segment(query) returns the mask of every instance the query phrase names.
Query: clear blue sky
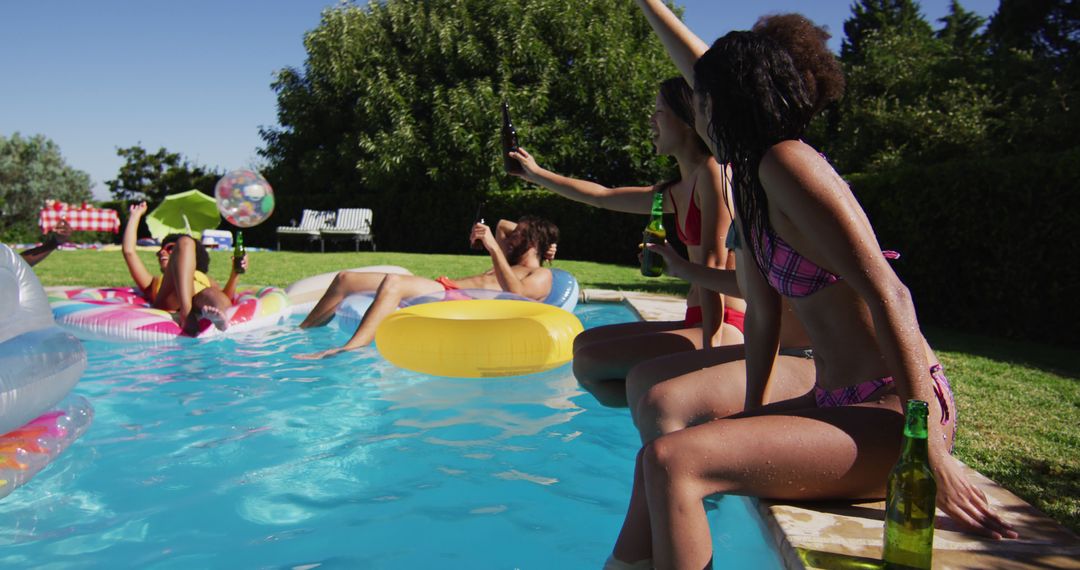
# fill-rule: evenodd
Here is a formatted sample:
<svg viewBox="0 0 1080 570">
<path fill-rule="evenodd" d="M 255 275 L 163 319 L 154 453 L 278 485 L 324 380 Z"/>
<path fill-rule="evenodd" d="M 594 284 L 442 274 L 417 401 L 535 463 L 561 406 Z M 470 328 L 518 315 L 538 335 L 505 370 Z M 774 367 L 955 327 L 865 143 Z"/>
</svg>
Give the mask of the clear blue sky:
<svg viewBox="0 0 1080 570">
<path fill-rule="evenodd" d="M 99 0 L 84 2 L 11 1 L 0 3 L 0 136 L 43 134 L 57 143 L 68 164 L 91 175 L 96 197 L 107 198 L 106 180 L 114 178 L 121 164 L 116 148 L 140 145 L 152 152 L 162 146 L 204 166 L 223 169 L 246 167 L 258 163 L 259 126 L 276 126 L 276 100 L 270 87 L 275 71 L 288 66 L 302 67 L 305 57 L 302 41 L 304 33 L 318 25 L 321 10 L 338 3 L 332 0 L 187 0 L 183 2 Z M 843 21 L 849 17 L 851 0 L 676 0 L 686 8 L 685 20 L 707 43 L 731 29 L 748 29 L 760 15 L 778 12 L 800 12 L 832 31 L 831 47 L 838 51 L 843 34 Z M 949 0 L 921 0 L 922 12 L 933 24 L 948 11 Z M 997 9 L 998 0 L 961 0 L 964 7 L 987 17 Z"/>
</svg>

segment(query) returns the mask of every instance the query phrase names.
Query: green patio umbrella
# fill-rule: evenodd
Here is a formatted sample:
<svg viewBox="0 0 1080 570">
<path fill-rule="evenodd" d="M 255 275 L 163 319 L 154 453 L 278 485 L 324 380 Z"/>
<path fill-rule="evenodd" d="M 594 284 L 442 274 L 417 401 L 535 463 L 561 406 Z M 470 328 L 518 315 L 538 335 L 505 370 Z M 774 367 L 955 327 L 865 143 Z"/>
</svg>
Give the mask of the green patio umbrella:
<svg viewBox="0 0 1080 570">
<path fill-rule="evenodd" d="M 214 198 L 197 190 L 192 190 L 167 196 L 161 204 L 148 214 L 145 220 L 152 236 L 159 240 L 172 233 L 187 234 L 199 239 L 204 230 L 217 228 L 220 222 L 220 215 Z"/>
</svg>

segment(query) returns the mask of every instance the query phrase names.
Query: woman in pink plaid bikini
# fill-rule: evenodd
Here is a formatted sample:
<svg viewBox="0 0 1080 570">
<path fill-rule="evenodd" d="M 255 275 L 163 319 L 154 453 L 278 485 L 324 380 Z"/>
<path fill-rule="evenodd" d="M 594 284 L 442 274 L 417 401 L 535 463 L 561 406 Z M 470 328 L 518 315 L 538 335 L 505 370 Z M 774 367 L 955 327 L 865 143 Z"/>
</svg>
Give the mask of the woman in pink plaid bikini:
<svg viewBox="0 0 1080 570">
<path fill-rule="evenodd" d="M 934 354 L 920 331 L 910 292 L 898 278 L 881 249 L 869 221 L 846 184 L 818 152 L 800 140 L 813 114 L 812 98 L 790 55 L 775 41 L 754 32 L 730 32 L 708 48 L 659 0 L 635 0 L 684 76 L 694 84 L 698 116 L 697 129 L 719 161 L 732 165 L 732 183 L 738 222 L 755 265 L 747 273 L 746 353 L 747 365 L 746 412 L 663 435 L 643 447 L 638 456 L 633 492 L 625 521 L 606 568 L 703 568 L 712 564 L 712 541 L 702 499 L 715 492 L 794 500 L 882 498 L 888 473 L 900 454 L 905 401 L 915 398 L 930 403 L 929 458 L 938 485 L 937 506 L 966 530 L 995 538 L 1017 537 L 950 454 L 957 416 L 952 394 Z M 789 301 L 808 332 L 815 351 L 816 387 L 808 396 L 764 405 L 775 358 L 781 295 Z"/>
</svg>

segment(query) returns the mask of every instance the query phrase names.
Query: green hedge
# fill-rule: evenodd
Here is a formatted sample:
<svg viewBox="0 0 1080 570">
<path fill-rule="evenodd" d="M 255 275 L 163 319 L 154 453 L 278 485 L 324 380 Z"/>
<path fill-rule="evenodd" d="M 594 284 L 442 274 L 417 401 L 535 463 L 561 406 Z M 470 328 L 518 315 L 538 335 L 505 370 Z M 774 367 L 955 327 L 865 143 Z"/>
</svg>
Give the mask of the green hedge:
<svg viewBox="0 0 1080 570">
<path fill-rule="evenodd" d="M 921 322 L 999 336 L 1017 337 L 1074 345 L 1080 341 L 1080 286 L 1080 239 L 1080 148 L 1057 153 L 953 161 L 926 167 L 904 167 L 880 173 L 853 175 L 848 180 L 872 221 L 882 248 L 900 250 L 902 257 L 894 266 L 912 292 Z"/>
<path fill-rule="evenodd" d="M 480 200 L 456 195 L 417 191 L 404 193 L 384 193 L 359 199 L 354 203 L 330 207 L 311 204 L 280 208 L 269 221 L 251 232 L 252 239 L 261 245 L 273 246 L 274 228 L 279 225 L 288 225 L 290 218 L 300 219 L 300 208 L 331 209 L 338 207 L 368 207 L 374 210 L 373 222 L 376 242 L 380 251 L 436 253 L 463 253 L 468 251 L 467 236 L 477 210 Z M 536 215 L 553 221 L 560 229 L 559 258 L 631 265 L 637 265 L 637 245 L 648 219 L 646 215 L 635 215 L 608 211 L 574 202 L 544 190 L 494 192 L 485 197 L 481 215 L 491 225 L 501 218 L 516 219 L 525 214 Z M 282 245 L 287 248 L 303 247 L 301 242 L 294 240 Z"/>
</svg>

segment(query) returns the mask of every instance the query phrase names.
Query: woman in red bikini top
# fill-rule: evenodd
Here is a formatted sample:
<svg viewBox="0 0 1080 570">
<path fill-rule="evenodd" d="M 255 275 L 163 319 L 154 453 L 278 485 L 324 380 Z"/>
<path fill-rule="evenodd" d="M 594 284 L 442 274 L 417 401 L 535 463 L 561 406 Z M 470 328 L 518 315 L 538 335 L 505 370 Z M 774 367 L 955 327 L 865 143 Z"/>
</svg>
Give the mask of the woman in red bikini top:
<svg viewBox="0 0 1080 570">
<path fill-rule="evenodd" d="M 691 90 L 682 78 L 672 78 L 661 83 L 650 125 L 657 154 L 674 156 L 679 167 L 680 179 L 652 186 L 608 188 L 591 182 L 565 177 L 540 167 L 524 148 L 509 154 L 523 165 L 522 178 L 575 201 L 611 210 L 646 215 L 650 212 L 653 192 L 664 192 L 665 211 L 676 215 L 676 233 L 686 245 L 689 257 L 697 263 L 720 268 L 727 267 L 729 254 L 723 242 L 730 223 L 730 216 L 724 206 L 726 193 L 722 168 L 710 155 L 706 146 L 695 132 Z M 659 356 L 727 343 L 741 343 L 741 334 L 732 326 L 723 326 L 723 299 L 717 294 L 691 287 L 687 300 L 687 311 L 684 320 L 667 322 L 639 322 L 593 328 L 578 336 L 575 342 L 574 370 L 579 382 L 605 405 L 626 406 L 624 381 L 629 369 L 641 362 Z"/>
</svg>

